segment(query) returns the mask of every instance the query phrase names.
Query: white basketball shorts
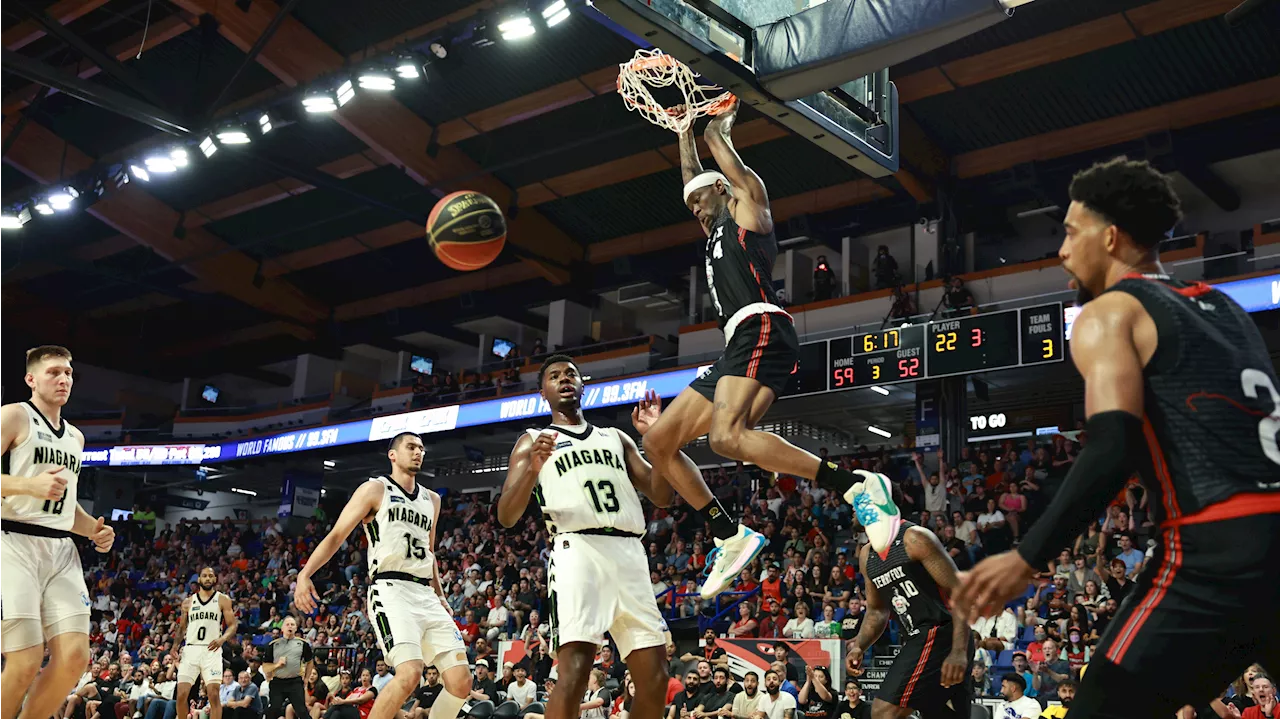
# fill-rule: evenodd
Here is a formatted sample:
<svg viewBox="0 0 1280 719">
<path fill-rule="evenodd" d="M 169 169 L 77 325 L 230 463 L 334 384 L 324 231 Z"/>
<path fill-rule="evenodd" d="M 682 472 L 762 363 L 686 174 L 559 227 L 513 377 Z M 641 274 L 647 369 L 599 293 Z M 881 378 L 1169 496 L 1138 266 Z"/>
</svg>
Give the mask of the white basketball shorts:
<svg viewBox="0 0 1280 719">
<path fill-rule="evenodd" d="M 560 645 L 572 642 L 584 642 L 602 645 L 606 631 L 610 634 L 624 660 L 633 650 L 665 645 L 665 623 L 658 608 L 649 579 L 647 559 L 641 542 L 638 538 L 565 533 L 554 535 L 549 571 L 549 597 L 552 605 L 549 618 L 549 635 L 553 653 Z"/>
<path fill-rule="evenodd" d="M 368 612 L 380 647 L 392 668 L 406 661 L 424 661 L 427 666 L 434 665 L 442 673 L 451 667 L 467 663 L 465 643 L 452 617 L 442 605 L 442 601 L 431 587 L 406 580 L 377 578 L 372 582 L 368 591 Z"/>
<path fill-rule="evenodd" d="M 89 629 L 90 602 L 77 549 L 73 539 L 35 536 L 10 531 L 0 532 L 0 561 L 4 574 L 0 587 L 0 614 L 4 619 L 3 651 L 15 651 L 40 643 L 31 637 L 20 641 L 18 636 L 27 636 L 30 632 L 20 632 L 14 620 L 36 620 L 43 629 L 58 623 L 62 632 L 84 632 L 87 636 Z M 83 620 L 74 622 L 64 621 L 74 618 Z"/>
<path fill-rule="evenodd" d="M 207 646 L 201 646 L 188 644 L 183 647 L 177 675 L 179 683 L 196 684 L 196 679 L 200 679 L 205 684 L 220 684 L 223 672 L 223 659 L 221 650 L 210 651 Z"/>
</svg>

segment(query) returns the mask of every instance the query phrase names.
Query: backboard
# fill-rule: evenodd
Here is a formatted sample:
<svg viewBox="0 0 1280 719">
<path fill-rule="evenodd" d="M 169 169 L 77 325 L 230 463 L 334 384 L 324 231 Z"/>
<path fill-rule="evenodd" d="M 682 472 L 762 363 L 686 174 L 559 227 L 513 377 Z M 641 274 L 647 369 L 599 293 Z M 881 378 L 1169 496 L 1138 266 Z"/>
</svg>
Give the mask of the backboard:
<svg viewBox="0 0 1280 719">
<path fill-rule="evenodd" d="M 606 24 L 643 47 L 656 46 L 681 61 L 713 83 L 727 89 L 743 101 L 871 177 L 883 177 L 898 171 L 899 158 L 897 119 L 899 99 L 885 68 L 826 90 L 792 100 L 780 100 L 763 87 L 756 74 L 754 60 L 758 28 L 789 17 L 825 0 L 595 0 L 593 5 L 609 19 Z"/>
</svg>

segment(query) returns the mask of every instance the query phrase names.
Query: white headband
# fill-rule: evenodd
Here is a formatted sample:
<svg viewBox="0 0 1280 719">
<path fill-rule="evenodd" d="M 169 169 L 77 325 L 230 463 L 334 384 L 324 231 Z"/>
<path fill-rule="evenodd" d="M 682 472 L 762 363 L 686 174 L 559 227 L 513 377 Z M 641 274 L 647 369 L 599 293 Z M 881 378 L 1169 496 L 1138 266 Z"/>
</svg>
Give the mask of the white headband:
<svg viewBox="0 0 1280 719">
<path fill-rule="evenodd" d="M 683 197 L 686 204 L 694 191 L 713 185 L 718 181 L 722 182 L 725 186 L 726 190 L 730 190 L 732 186 L 728 180 L 722 173 L 713 170 L 702 172 L 685 184 L 683 192 Z"/>
</svg>

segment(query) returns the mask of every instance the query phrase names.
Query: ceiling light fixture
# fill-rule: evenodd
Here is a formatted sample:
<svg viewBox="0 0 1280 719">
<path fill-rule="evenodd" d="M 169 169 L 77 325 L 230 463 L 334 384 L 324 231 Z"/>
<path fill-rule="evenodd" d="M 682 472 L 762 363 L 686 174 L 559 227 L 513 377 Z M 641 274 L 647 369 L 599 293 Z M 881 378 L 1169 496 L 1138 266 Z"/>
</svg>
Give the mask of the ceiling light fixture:
<svg viewBox="0 0 1280 719">
<path fill-rule="evenodd" d="M 870 390 L 885 396 L 888 396 L 890 393 L 888 389 L 880 386 L 873 385 L 869 387 Z"/>
<path fill-rule="evenodd" d="M 269 115 L 265 113 L 260 116 L 259 120 L 260 132 L 264 135 L 268 134 L 272 130 L 273 126 Z"/>
<path fill-rule="evenodd" d="M 48 204 L 55 210 L 60 211 L 64 211 L 70 208 L 74 200 L 79 196 L 79 192 L 70 186 L 67 186 L 49 195 L 47 199 Z"/>
<path fill-rule="evenodd" d="M 344 80 L 337 89 L 336 94 L 338 108 L 344 106 L 354 98 L 355 94 L 353 86 L 350 80 Z"/>
<path fill-rule="evenodd" d="M 399 57 L 396 64 L 396 72 L 399 77 L 403 79 L 415 79 L 421 76 L 418 59 L 412 55 L 405 54 Z"/>
<path fill-rule="evenodd" d="M 47 202 L 39 201 L 34 206 L 36 211 L 40 214 L 45 215 L 49 215 L 53 214 L 54 210 Z"/>
<path fill-rule="evenodd" d="M 232 126 L 221 130 L 217 133 L 217 139 L 219 143 L 226 145 L 243 144 L 247 144 L 251 142 L 250 135 L 241 128 Z"/>
<path fill-rule="evenodd" d="M 325 92 L 314 93 L 304 98 L 303 103 L 304 110 L 309 113 L 327 113 L 336 111 L 338 107 L 334 98 L 331 93 Z"/>
<path fill-rule="evenodd" d="M 395 78 L 383 72 L 368 72 L 361 74 L 358 78 L 358 84 L 360 88 L 367 90 L 379 92 L 388 92 L 395 89 Z"/>
<path fill-rule="evenodd" d="M 150 173 L 145 169 L 136 165 L 130 165 L 130 173 L 137 179 L 144 182 L 150 182 Z"/>
<path fill-rule="evenodd" d="M 153 173 L 163 174 L 175 172 L 178 166 L 174 160 L 168 157 L 162 156 L 153 156 L 145 159 L 144 163 L 147 170 Z"/>
<path fill-rule="evenodd" d="M 450 50 L 451 40 L 443 39 L 430 43 L 429 50 L 437 59 L 445 59 L 448 55 Z"/>
<path fill-rule="evenodd" d="M 324 460 L 323 464 L 325 468 L 329 468 L 330 469 L 336 466 L 336 462 L 333 460 Z"/>
<path fill-rule="evenodd" d="M 186 150 L 181 148 L 178 148 L 171 151 L 169 156 L 174 166 L 179 168 L 182 167 L 186 167 L 189 163 L 189 156 Z"/>
<path fill-rule="evenodd" d="M 564 0 L 556 0 L 542 11 L 542 15 L 548 27 L 552 27 L 562 22 L 569 17 L 570 11 Z"/>
<path fill-rule="evenodd" d="M 498 25 L 498 30 L 501 34 L 504 40 L 514 40 L 524 38 L 535 34 L 536 30 L 530 18 L 525 15 L 520 15 L 504 21 Z"/>
<path fill-rule="evenodd" d="M 889 438 L 893 435 L 891 433 L 874 425 L 868 426 L 868 431 L 885 438 Z"/>
<path fill-rule="evenodd" d="M 257 492 L 236 487 L 233 487 L 229 489 L 231 492 L 245 495 L 253 497 L 257 497 Z"/>
<path fill-rule="evenodd" d="M 0 216 L 0 228 L 5 229 L 19 229 L 29 222 L 32 216 L 30 209 L 24 207 L 16 213 L 5 213 Z"/>
<path fill-rule="evenodd" d="M 211 136 L 206 136 L 199 144 L 199 149 L 206 158 L 210 158 L 217 152 L 218 147 Z"/>
</svg>

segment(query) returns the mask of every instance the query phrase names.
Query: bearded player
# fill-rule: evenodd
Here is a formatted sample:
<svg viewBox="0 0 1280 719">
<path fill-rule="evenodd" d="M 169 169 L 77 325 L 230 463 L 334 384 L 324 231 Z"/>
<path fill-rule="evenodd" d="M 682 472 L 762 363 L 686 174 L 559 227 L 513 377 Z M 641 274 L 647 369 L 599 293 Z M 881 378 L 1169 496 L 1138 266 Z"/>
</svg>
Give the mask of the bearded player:
<svg viewBox="0 0 1280 719">
<path fill-rule="evenodd" d="M 618 429 L 588 425 L 581 407 L 583 379 L 574 361 L 566 355 L 551 355 L 539 370 L 540 393 L 552 409 L 551 425 L 541 431 L 529 430 L 519 438 L 511 454 L 507 477 L 498 505 L 498 519 L 507 529 L 517 524 L 533 495 L 541 509 L 550 535 L 549 592 L 552 602 L 548 615 L 550 647 L 558 662 L 558 683 L 547 705 L 546 718 L 571 719 L 577 716 L 598 649 L 609 632 L 637 685 L 631 713 L 639 719 L 659 719 L 667 689 L 666 628 L 649 582 L 647 558 L 641 541 L 646 525 L 637 487 L 659 506 L 666 506 L 671 496 L 671 486 L 656 480 L 654 470 L 639 451 L 633 439 Z M 660 413 L 661 403 L 652 391 L 633 411 L 633 425 L 644 436 Z"/>
<path fill-rule="evenodd" d="M 395 676 L 378 693 L 367 719 L 392 719 L 419 685 L 425 666 L 436 666 L 445 686 L 430 709 L 429 719 L 454 719 L 471 692 L 472 682 L 465 646 L 442 590 L 434 551 L 441 496 L 416 481 L 426 451 L 420 435 L 404 431 L 391 439 L 386 455 L 392 466 L 389 475 L 368 480 L 355 491 L 329 533 L 316 547 L 298 577 L 294 594 L 296 607 L 305 612 L 312 612 L 320 601 L 310 578 L 329 560 L 357 527 L 363 525 L 368 543 L 369 586 L 367 604 L 375 634 L 387 664 L 395 668 Z"/>
<path fill-rule="evenodd" d="M 222 708 L 219 698 L 219 686 L 223 671 L 222 645 L 234 637 L 238 626 L 238 619 L 229 596 L 216 590 L 217 576 L 212 567 L 204 567 L 199 574 L 197 592 L 183 601 L 175 633 L 174 652 L 179 651 L 177 637 L 185 637 L 185 645 L 181 647 L 177 676 L 176 710 L 178 719 L 186 719 L 188 708 L 187 699 L 195 682 L 202 681 L 206 689 L 211 719 L 221 719 Z"/>
<path fill-rule="evenodd" d="M 954 601 L 974 618 L 999 612 L 1005 602 L 1024 591 L 1034 573 L 1100 515 L 1135 471 L 1142 477 L 1159 532 L 1155 554 L 1098 644 L 1070 711 L 1071 718 L 1171 716 L 1184 705 L 1204 706 L 1251 661 L 1280 666 L 1280 586 L 1274 571 L 1280 560 L 1280 386 L 1264 341 L 1249 315 L 1229 297 L 1203 283 L 1187 283 L 1167 275 L 1158 260 L 1158 245 L 1181 217 L 1180 204 L 1168 178 L 1145 163 L 1119 158 L 1081 171 L 1072 181 L 1060 258 L 1083 307 L 1073 326 L 1071 356 L 1084 380 L 1088 441 L 1047 510 L 1024 534 L 1018 549 L 988 558 L 964 575 Z"/>
<path fill-rule="evenodd" d="M 95 520 L 77 504 L 77 487 L 84 441 L 84 434 L 61 417 L 61 409 L 69 399 L 74 380 L 69 350 L 50 344 L 27 351 L 25 382 L 32 392 L 29 400 L 0 407 L 0 450 L 3 454 L 3 474 L 0 478 L 0 563 L 3 567 L 2 596 L 3 616 L 2 643 L 4 664 L 0 679 L 0 719 L 28 719 L 48 719 L 71 692 L 89 661 L 90 602 L 73 534 L 90 538 L 99 552 L 110 552 L 115 534 L 101 517 Z M 46 647 L 50 658 L 42 669 Z"/>
<path fill-rule="evenodd" d="M 799 360 L 799 342 L 791 316 L 780 307 L 771 281 L 777 248 L 768 196 L 761 178 L 743 163 L 732 144 L 731 134 L 738 105 L 710 120 L 704 138 L 721 172 L 703 170 L 691 128 L 679 135 L 685 204 L 698 220 L 707 238 L 704 248 L 704 266 L 709 290 L 726 343 L 724 352 L 711 368 L 682 391 L 645 437 L 646 453 L 664 478 L 707 520 L 716 543 L 700 593 L 706 600 L 723 591 L 766 545 L 764 536 L 732 521 L 704 482 L 696 465 L 678 452 L 684 445 L 705 434 L 713 451 L 727 458 L 752 463 L 765 469 L 815 480 L 823 487 L 843 494 L 860 479 L 773 434 L 753 429 L 785 387 Z"/>
</svg>

